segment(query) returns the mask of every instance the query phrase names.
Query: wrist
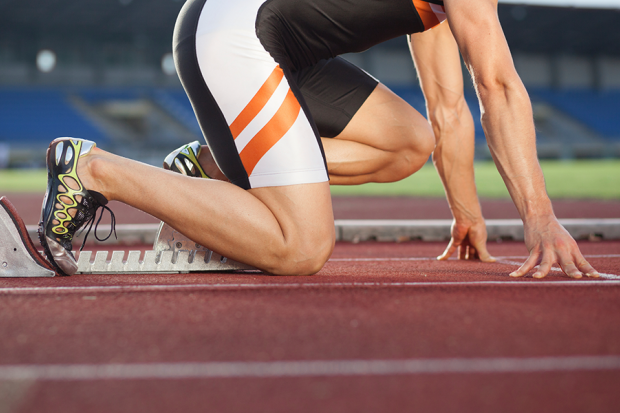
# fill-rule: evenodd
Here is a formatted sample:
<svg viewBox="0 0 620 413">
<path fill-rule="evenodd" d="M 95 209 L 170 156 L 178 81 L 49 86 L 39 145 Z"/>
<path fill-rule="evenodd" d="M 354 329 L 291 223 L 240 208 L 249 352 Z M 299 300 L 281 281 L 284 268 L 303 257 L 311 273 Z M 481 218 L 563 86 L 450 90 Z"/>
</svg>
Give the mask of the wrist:
<svg viewBox="0 0 620 413">
<path fill-rule="evenodd" d="M 518 208 L 523 221 L 534 221 L 543 220 L 551 218 L 555 218 L 551 202 L 548 197 L 544 196 L 545 199 L 541 199 L 534 201 L 529 201 L 523 202 L 521 208 Z"/>
</svg>

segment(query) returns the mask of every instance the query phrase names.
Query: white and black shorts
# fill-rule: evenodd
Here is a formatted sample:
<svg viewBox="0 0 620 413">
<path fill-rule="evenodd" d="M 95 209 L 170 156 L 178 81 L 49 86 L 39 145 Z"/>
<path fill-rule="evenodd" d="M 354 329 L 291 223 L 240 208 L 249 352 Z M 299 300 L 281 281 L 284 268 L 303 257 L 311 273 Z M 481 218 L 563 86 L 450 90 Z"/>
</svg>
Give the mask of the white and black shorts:
<svg viewBox="0 0 620 413">
<path fill-rule="evenodd" d="M 337 56 L 342 53 L 359 51 L 393 37 L 425 30 L 423 21 L 414 4 L 419 0 L 359 0 L 360 4 L 333 0 L 188 0 L 180 12 L 174 31 L 173 48 L 177 71 L 191 102 L 210 149 L 220 169 L 233 183 L 245 189 L 262 187 L 324 182 L 329 180 L 320 137 L 335 137 L 342 131 L 379 82 L 365 72 Z M 342 4 L 349 4 L 350 10 L 342 9 Z"/>
</svg>

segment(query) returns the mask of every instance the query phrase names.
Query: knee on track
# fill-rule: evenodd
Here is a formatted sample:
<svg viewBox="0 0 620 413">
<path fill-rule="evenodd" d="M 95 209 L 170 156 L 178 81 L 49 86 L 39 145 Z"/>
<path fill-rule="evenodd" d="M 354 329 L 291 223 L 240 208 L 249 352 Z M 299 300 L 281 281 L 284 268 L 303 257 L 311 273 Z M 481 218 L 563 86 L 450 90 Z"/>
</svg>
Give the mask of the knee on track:
<svg viewBox="0 0 620 413">
<path fill-rule="evenodd" d="M 313 237 L 313 239 L 302 239 L 289 243 L 283 250 L 273 255 L 265 271 L 274 275 L 297 276 L 306 276 L 316 274 L 324 265 L 332 254 L 335 243 L 335 232 L 332 227 L 330 234 L 325 234 L 321 237 Z"/>
</svg>

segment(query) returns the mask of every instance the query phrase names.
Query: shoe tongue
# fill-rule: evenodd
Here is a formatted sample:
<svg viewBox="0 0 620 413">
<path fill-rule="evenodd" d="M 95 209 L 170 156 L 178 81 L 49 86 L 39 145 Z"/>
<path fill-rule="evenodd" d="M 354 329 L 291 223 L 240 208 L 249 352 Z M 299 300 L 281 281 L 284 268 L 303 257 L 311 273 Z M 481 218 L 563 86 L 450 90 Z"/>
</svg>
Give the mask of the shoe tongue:
<svg viewBox="0 0 620 413">
<path fill-rule="evenodd" d="M 95 201 L 101 205 L 105 206 L 108 202 L 107 198 L 102 194 L 96 191 L 90 190 L 88 191 L 90 194 L 94 199 Z"/>
</svg>

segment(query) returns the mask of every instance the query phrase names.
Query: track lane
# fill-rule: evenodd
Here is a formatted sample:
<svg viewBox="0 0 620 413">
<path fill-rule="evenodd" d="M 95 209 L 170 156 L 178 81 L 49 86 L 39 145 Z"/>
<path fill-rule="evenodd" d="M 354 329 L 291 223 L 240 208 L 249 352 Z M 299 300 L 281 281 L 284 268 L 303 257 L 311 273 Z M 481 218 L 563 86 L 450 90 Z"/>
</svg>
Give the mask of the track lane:
<svg viewBox="0 0 620 413">
<path fill-rule="evenodd" d="M 70 369 L 88 366 L 105 370 L 114 366 L 131 369 L 138 365 L 149 370 L 169 366 L 210 371 L 213 366 L 252 368 L 297 365 L 297 376 L 248 377 L 242 374 L 232 377 L 180 377 L 105 378 L 58 380 L 40 375 L 6 377 L 0 384 L 0 401 L 17 412 L 44 411 L 134 412 L 193 411 L 262 412 L 362 412 L 393 410 L 476 412 L 544 410 L 548 412 L 615 411 L 620 402 L 616 387 L 620 374 L 613 364 L 620 355 L 620 282 L 612 280 L 570 280 L 553 273 L 544 280 L 508 278 L 513 263 L 439 262 L 434 260 L 445 244 L 410 243 L 394 244 L 338 244 L 332 260 L 314 277 L 271 277 L 260 274 L 222 274 L 78 276 L 35 280 L 0 280 L 0 372 L 13 367 L 27 371 L 45 371 L 55 365 Z M 610 274 L 619 273 L 618 243 L 583 243 L 579 244 L 595 267 Z M 492 253 L 515 263 L 527 256 L 521 243 L 490 244 Z M 351 369 L 401 361 L 383 375 L 371 374 L 330 375 L 330 370 Z M 427 373 L 410 368 L 416 364 L 431 366 L 474 363 L 471 371 Z M 567 369 L 561 366 L 584 358 L 602 363 L 604 368 Z M 480 366 L 507 361 L 514 367 L 482 374 Z M 328 364 L 315 375 L 304 373 L 318 362 Z M 539 371 L 517 372 L 522 361 Z M 555 370 L 542 371 L 550 358 L 556 362 Z"/>
</svg>

